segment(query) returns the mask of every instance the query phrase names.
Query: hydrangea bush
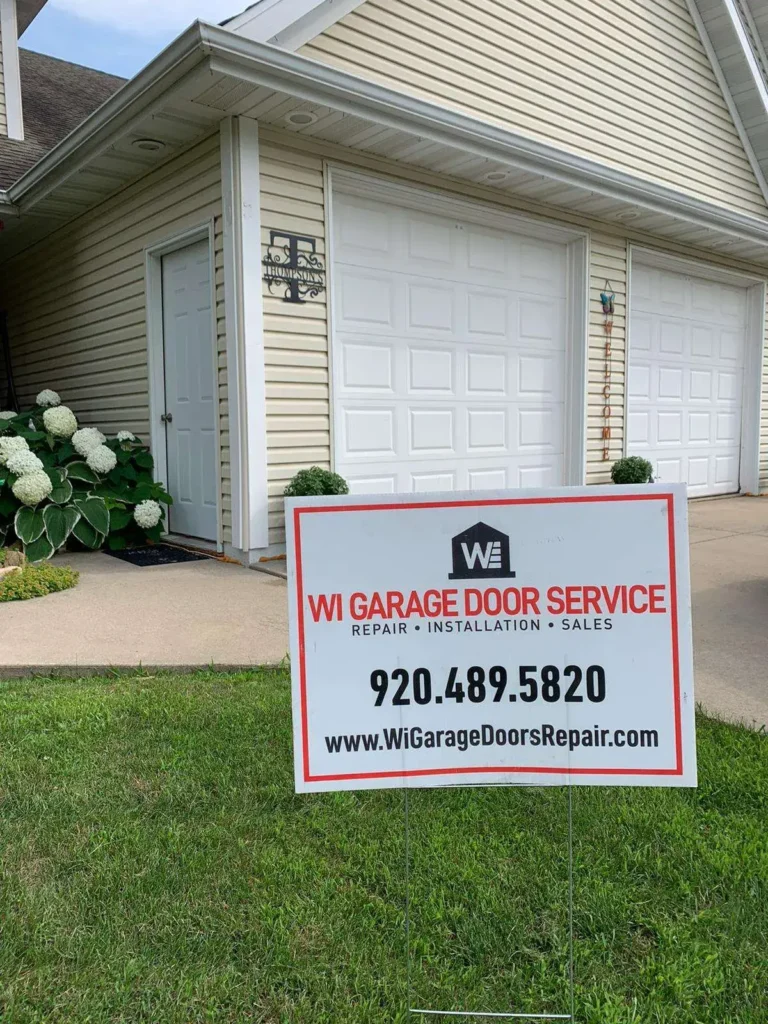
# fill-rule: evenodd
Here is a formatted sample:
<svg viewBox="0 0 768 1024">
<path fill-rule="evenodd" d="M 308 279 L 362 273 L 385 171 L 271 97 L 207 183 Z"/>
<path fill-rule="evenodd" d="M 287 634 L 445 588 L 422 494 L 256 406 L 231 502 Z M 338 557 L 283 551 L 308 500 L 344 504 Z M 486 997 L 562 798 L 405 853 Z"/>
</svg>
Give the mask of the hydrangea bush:
<svg viewBox="0 0 768 1024">
<path fill-rule="evenodd" d="M 132 432 L 124 430 L 111 440 L 95 427 L 79 428 L 75 414 L 63 404 L 58 393 L 47 389 L 38 394 L 34 409 L 18 413 L 0 411 L 0 547 L 18 542 L 31 563 L 46 560 L 63 547 L 79 545 L 86 548 L 120 550 L 160 539 L 164 531 L 165 507 L 173 502 L 162 485 L 153 480 L 154 461 L 149 450 Z"/>
</svg>

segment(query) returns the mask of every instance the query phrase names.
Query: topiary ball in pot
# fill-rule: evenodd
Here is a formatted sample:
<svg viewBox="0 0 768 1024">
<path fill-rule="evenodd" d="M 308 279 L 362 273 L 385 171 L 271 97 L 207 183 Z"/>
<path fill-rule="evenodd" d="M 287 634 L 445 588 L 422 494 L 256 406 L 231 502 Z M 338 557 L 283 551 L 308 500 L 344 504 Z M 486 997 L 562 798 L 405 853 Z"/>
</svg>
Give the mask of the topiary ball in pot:
<svg viewBox="0 0 768 1024">
<path fill-rule="evenodd" d="M 638 456 L 632 456 L 620 459 L 612 466 L 611 476 L 614 484 L 622 485 L 631 484 L 642 484 L 653 483 L 653 466 L 649 461 Z"/>
<path fill-rule="evenodd" d="M 316 466 L 298 471 L 284 491 L 285 497 L 296 497 L 334 495 L 344 495 L 349 493 L 349 488 L 343 477 L 326 469 Z"/>
</svg>

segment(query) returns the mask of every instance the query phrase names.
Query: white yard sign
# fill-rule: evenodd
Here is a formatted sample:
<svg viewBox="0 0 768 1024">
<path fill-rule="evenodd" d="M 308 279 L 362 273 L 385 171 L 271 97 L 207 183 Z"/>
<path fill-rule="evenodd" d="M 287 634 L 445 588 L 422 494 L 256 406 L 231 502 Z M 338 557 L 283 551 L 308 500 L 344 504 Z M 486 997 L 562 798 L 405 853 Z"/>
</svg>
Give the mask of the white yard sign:
<svg viewBox="0 0 768 1024">
<path fill-rule="evenodd" d="M 686 493 L 685 485 L 301 499 L 287 501 L 296 788 L 304 792 L 385 787 L 502 784 L 695 786 L 696 780 Z"/>
</svg>

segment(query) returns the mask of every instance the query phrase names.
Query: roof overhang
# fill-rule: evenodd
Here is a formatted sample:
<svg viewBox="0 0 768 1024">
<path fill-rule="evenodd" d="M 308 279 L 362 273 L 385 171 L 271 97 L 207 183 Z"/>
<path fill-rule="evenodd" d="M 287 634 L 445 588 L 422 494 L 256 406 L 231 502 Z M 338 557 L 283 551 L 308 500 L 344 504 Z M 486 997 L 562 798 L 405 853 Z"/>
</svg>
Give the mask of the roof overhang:
<svg viewBox="0 0 768 1024">
<path fill-rule="evenodd" d="M 47 0 L 16 0 L 17 8 L 17 12 L 18 32 L 19 36 L 25 31 L 47 3 Z"/>
<path fill-rule="evenodd" d="M 198 22 L 9 189 L 8 198 L 22 214 L 0 238 L 6 256 L 81 213 L 210 132 L 226 117 L 241 114 L 308 139 L 334 144 L 335 152 L 366 153 L 490 188 L 488 174 L 506 175 L 493 191 L 515 195 L 589 222 L 619 226 L 634 238 L 663 238 L 768 267 L 768 222 L 712 204 L 493 125 L 361 79 L 350 74 L 221 28 Z M 151 155 L 134 147 L 136 140 L 149 137 L 163 143 L 163 151 Z M 301 127 L 287 124 L 286 117 L 297 110 L 311 112 L 311 123 Z"/>
</svg>

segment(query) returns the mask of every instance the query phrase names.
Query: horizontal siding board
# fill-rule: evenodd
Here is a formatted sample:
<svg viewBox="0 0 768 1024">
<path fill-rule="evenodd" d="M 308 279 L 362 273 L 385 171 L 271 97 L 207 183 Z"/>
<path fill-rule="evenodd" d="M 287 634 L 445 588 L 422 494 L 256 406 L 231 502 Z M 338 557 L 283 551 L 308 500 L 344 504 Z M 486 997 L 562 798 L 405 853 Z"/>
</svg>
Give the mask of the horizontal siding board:
<svg viewBox="0 0 768 1024">
<path fill-rule="evenodd" d="M 223 232 L 219 138 L 211 136 L 5 264 L 0 275 L 1 304 L 7 308 L 15 374 L 22 403 L 29 404 L 43 387 L 53 387 L 70 404 L 83 424 L 95 424 L 111 434 L 125 427 L 144 437 L 149 437 L 146 315 L 145 248 L 188 229 L 214 220 L 215 268 L 223 266 Z M 223 313 L 223 274 L 215 273 L 218 365 L 226 383 L 226 341 Z M 221 475 L 229 477 L 228 433 L 222 429 Z M 226 419 L 226 384 L 218 387 L 220 428 Z M 222 492 L 224 522 L 231 518 L 231 499 Z"/>
<path fill-rule="evenodd" d="M 368 0 L 300 50 L 305 55 L 517 130 L 711 201 L 754 214 L 766 214 L 766 205 L 704 49 L 683 0 L 660 0 L 653 4 L 596 0 L 578 6 L 570 0 L 550 0 L 543 18 L 540 4 L 522 0 Z M 621 39 L 621 45 L 610 46 L 610 39 Z"/>
</svg>

